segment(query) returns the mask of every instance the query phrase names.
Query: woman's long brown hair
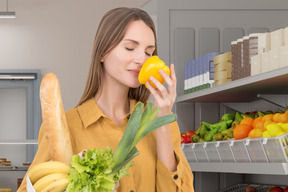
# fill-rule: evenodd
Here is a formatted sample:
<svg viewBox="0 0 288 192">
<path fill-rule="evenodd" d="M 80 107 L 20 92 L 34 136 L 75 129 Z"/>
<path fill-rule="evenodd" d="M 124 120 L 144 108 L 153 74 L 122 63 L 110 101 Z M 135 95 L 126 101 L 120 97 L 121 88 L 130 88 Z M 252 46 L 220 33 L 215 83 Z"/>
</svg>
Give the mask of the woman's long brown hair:
<svg viewBox="0 0 288 192">
<path fill-rule="evenodd" d="M 154 34 L 155 40 L 155 50 L 153 55 L 157 54 L 157 47 L 156 30 L 153 21 L 149 15 L 144 11 L 140 9 L 136 8 L 130 8 L 122 7 L 120 8 L 112 9 L 105 14 L 102 19 L 97 30 L 94 41 L 91 61 L 88 75 L 85 88 L 83 92 L 82 96 L 78 104 L 79 106 L 84 102 L 92 97 L 102 89 L 103 69 L 103 63 L 101 63 L 101 59 L 114 48 L 117 46 L 124 37 L 128 26 L 132 21 L 141 20 L 149 27 L 151 28 Z M 128 98 L 133 99 L 146 103 L 150 96 L 150 92 L 145 86 L 141 84 L 138 88 L 129 88 Z"/>
</svg>

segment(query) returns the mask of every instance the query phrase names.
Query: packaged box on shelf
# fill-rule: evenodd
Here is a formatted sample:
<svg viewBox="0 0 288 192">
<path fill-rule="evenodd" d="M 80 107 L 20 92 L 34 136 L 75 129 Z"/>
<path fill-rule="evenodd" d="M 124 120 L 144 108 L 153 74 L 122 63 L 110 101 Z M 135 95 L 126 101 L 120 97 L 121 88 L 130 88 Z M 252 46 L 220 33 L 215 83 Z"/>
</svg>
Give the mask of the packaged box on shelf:
<svg viewBox="0 0 288 192">
<path fill-rule="evenodd" d="M 278 48 L 272 49 L 269 51 L 270 55 L 270 70 L 274 70 L 279 68 L 280 60 L 280 47 Z"/>
<path fill-rule="evenodd" d="M 266 52 L 262 54 L 261 57 L 261 73 L 262 73 L 270 71 L 271 67 L 270 58 L 270 53 L 268 52 Z"/>
<path fill-rule="evenodd" d="M 270 33 L 261 33 L 260 35 L 259 33 L 258 40 L 258 53 L 256 54 L 262 54 L 269 51 L 271 49 L 270 38 Z"/>
<path fill-rule="evenodd" d="M 270 36 L 271 41 L 270 39 L 271 43 L 271 50 L 276 49 L 278 49 L 285 44 L 284 41 L 284 29 L 282 28 L 277 30 L 276 30 L 270 33 L 271 37 Z"/>
<path fill-rule="evenodd" d="M 284 45 L 287 46 L 288 46 L 288 28 L 287 26 L 284 30 Z"/>
<path fill-rule="evenodd" d="M 288 43 L 286 46 L 282 46 L 280 49 L 280 62 L 279 67 L 284 67 L 288 66 Z M 288 32 L 288 29 L 287 30 Z M 288 39 L 288 36 L 287 37 Z"/>
</svg>

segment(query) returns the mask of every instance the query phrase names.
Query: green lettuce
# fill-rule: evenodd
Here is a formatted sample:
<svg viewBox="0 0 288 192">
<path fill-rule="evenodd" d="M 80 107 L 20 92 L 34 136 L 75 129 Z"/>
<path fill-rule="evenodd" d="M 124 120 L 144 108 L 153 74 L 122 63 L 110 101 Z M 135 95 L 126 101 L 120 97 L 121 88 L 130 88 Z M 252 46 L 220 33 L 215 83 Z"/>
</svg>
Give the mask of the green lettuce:
<svg viewBox="0 0 288 192">
<path fill-rule="evenodd" d="M 72 156 L 71 161 L 71 168 L 69 176 L 69 183 L 66 189 L 67 192 L 93 192 L 97 191 L 98 192 L 113 192 L 112 188 L 115 188 L 115 183 L 123 177 L 130 174 L 126 171 L 133 163 L 132 161 L 128 163 L 124 166 L 118 171 L 112 174 L 112 170 L 114 166 L 114 161 L 112 152 L 111 148 L 107 147 L 106 150 L 102 149 L 87 149 L 83 157 L 76 155 Z"/>
</svg>

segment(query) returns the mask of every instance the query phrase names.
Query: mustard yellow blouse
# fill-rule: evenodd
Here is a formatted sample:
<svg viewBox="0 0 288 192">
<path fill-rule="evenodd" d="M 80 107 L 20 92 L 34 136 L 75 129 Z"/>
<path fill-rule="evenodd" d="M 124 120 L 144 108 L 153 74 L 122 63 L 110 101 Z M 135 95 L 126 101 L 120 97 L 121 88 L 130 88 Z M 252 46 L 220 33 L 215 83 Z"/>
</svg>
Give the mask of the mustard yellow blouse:
<svg viewBox="0 0 288 192">
<path fill-rule="evenodd" d="M 193 176 L 188 163 L 180 147 L 180 132 L 177 123 L 175 122 L 170 124 L 171 133 L 173 141 L 174 149 L 178 165 L 177 166 L 177 171 L 171 173 L 164 164 L 157 158 L 156 137 L 155 131 L 152 133 L 144 137 L 136 146 L 141 153 L 133 159 L 134 165 L 128 169 L 130 176 L 123 177 L 120 181 L 120 185 L 117 189 L 117 192 L 194 192 L 193 185 Z M 66 117 L 71 136 L 72 145 L 74 154 L 77 154 L 86 149 L 91 149 L 95 148 L 100 149 L 109 146 L 114 152 L 122 136 L 128 121 L 129 113 L 125 116 L 120 127 L 115 125 L 111 119 L 104 115 L 95 102 L 94 98 L 91 98 L 81 105 L 66 112 Z M 47 141 L 44 135 L 43 125 L 40 129 L 38 141 L 38 150 L 30 167 L 30 168 L 39 162 L 48 161 L 51 159 L 49 152 Z M 18 192 L 26 191 L 26 175 L 21 185 L 18 190 Z M 130 104 L 131 113 L 137 102 L 131 99 Z"/>
</svg>

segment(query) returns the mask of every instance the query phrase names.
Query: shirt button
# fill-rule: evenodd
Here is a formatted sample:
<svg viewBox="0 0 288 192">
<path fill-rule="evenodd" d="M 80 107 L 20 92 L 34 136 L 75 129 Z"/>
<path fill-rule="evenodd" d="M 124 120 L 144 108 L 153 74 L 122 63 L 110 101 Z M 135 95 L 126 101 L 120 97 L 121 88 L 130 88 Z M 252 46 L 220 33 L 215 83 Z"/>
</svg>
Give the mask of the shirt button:
<svg viewBox="0 0 288 192">
<path fill-rule="evenodd" d="M 177 174 L 173 176 L 174 180 L 177 180 L 178 179 L 178 175 Z"/>
</svg>

